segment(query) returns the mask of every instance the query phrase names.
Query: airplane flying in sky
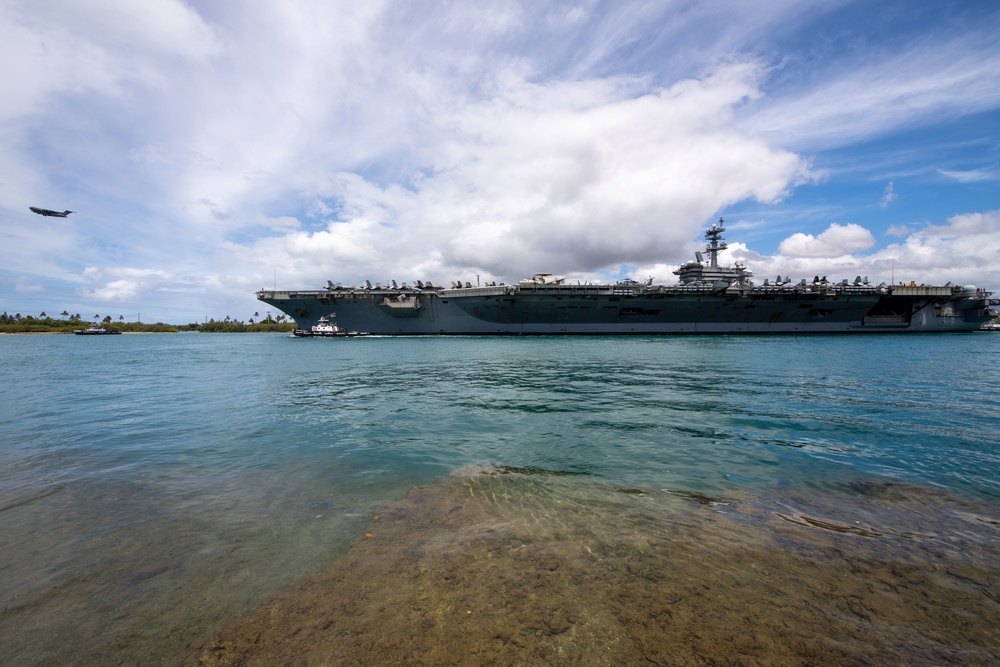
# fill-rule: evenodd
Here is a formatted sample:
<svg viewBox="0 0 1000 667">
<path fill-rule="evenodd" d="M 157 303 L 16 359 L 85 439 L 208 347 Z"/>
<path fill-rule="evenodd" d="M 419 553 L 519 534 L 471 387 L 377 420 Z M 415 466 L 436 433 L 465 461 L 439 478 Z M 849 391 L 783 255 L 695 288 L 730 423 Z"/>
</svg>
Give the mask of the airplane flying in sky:
<svg viewBox="0 0 1000 667">
<path fill-rule="evenodd" d="M 37 214 L 49 217 L 60 217 L 65 218 L 74 211 L 67 210 L 60 212 L 48 209 L 38 208 L 31 205 L 30 210 Z"/>
</svg>

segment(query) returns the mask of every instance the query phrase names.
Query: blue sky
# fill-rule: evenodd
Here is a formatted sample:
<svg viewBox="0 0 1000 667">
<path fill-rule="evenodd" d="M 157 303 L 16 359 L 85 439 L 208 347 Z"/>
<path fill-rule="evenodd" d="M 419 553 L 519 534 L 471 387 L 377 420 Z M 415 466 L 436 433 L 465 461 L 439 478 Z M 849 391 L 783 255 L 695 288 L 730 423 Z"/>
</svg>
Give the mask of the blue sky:
<svg viewBox="0 0 1000 667">
<path fill-rule="evenodd" d="M 730 260 L 746 261 L 759 280 L 781 274 L 1000 286 L 1000 3 L 966 1 L 583 2 L 257 1 L 226 3 L 165 0 L 6 0 L 0 11 L 0 189 L 0 310 L 29 314 L 69 312 L 177 323 L 229 316 L 243 320 L 264 309 L 252 293 L 263 287 L 307 289 L 334 282 L 490 280 L 512 282 L 537 272 L 561 273 L 576 281 L 632 276 L 672 285 L 672 271 L 702 246 L 702 230 L 721 215 L 727 220 Z M 75 210 L 68 219 L 37 217 L 27 206 Z"/>
</svg>

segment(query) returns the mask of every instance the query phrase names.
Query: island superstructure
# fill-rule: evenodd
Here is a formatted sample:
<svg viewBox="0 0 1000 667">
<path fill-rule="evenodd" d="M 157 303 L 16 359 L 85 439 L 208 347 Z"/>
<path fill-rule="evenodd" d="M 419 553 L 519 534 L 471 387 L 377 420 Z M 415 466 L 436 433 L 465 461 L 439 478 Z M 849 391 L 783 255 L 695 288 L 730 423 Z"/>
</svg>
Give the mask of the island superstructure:
<svg viewBox="0 0 1000 667">
<path fill-rule="evenodd" d="M 729 267 L 720 266 L 719 255 L 726 247 L 722 218 L 705 232 L 707 260 L 701 252 L 674 271 L 679 283 L 669 286 L 625 280 L 604 284 L 569 284 L 562 275 L 540 274 L 514 284 L 473 285 L 454 281 L 449 289 L 427 282 L 375 284 L 347 287 L 328 281 L 325 290 L 260 290 L 256 297 L 292 317 L 301 329 L 308 329 L 325 317 L 335 317 L 344 327 L 377 335 L 583 335 L 946 332 L 973 331 L 997 315 L 991 308 L 998 303 L 989 292 L 972 286 L 944 286 L 870 284 L 866 277 L 832 282 L 817 276 L 812 281 L 781 279 L 754 284 L 751 272 L 740 261 Z"/>
</svg>

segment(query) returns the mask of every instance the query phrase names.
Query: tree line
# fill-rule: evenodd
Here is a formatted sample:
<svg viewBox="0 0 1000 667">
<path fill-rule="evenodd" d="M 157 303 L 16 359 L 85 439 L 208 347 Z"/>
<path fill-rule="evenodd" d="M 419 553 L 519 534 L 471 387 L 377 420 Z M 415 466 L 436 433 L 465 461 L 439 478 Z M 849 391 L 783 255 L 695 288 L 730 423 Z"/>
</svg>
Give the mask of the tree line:
<svg viewBox="0 0 1000 667">
<path fill-rule="evenodd" d="M 12 315 L 5 311 L 0 316 L 0 333 L 71 333 L 77 329 L 84 328 L 92 322 L 101 324 L 104 328 L 127 332 L 143 333 L 193 331 L 206 332 L 289 332 L 295 328 L 295 323 L 284 315 L 273 317 L 268 313 L 262 319 L 258 313 L 244 321 L 227 316 L 223 320 L 209 319 L 202 323 L 192 323 L 180 325 L 159 322 L 155 323 L 126 322 L 124 316 L 119 315 L 117 321 L 110 315 L 102 317 L 96 313 L 92 319 L 83 319 L 79 313 L 71 314 L 67 311 L 63 311 L 60 317 L 52 317 L 43 312 L 37 316 L 18 313 Z"/>
</svg>

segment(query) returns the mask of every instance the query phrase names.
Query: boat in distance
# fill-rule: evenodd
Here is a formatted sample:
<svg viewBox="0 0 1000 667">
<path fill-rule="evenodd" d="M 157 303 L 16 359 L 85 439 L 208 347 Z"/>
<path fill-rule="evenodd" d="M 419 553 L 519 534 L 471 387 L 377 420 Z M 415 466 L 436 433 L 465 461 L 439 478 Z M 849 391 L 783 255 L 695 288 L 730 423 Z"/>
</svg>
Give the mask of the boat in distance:
<svg viewBox="0 0 1000 667">
<path fill-rule="evenodd" d="M 416 280 L 413 286 L 404 284 L 346 287 L 328 281 L 325 289 L 313 291 L 258 291 L 257 298 L 291 316 L 301 330 L 307 330 L 335 310 L 343 326 L 377 335 L 574 335 L 733 334 L 776 333 L 894 333 L 975 331 L 998 314 L 990 308 L 998 303 L 989 292 L 972 286 L 945 286 L 869 284 L 867 278 L 832 282 L 815 277 L 812 282 L 781 279 L 754 284 L 751 271 L 738 261 L 733 267 L 719 266 L 718 254 L 726 248 L 721 220 L 706 231 L 708 261 L 701 252 L 674 272 L 680 282 L 671 286 L 625 280 L 609 284 L 568 284 L 563 277 L 542 273 L 513 285 L 493 284 L 482 286 L 453 282 L 451 289 Z"/>
<path fill-rule="evenodd" d="M 113 329 L 107 329 L 99 326 L 95 323 L 90 325 L 85 329 L 78 329 L 74 330 L 74 335 L 119 335 L 123 332 Z"/>
</svg>

